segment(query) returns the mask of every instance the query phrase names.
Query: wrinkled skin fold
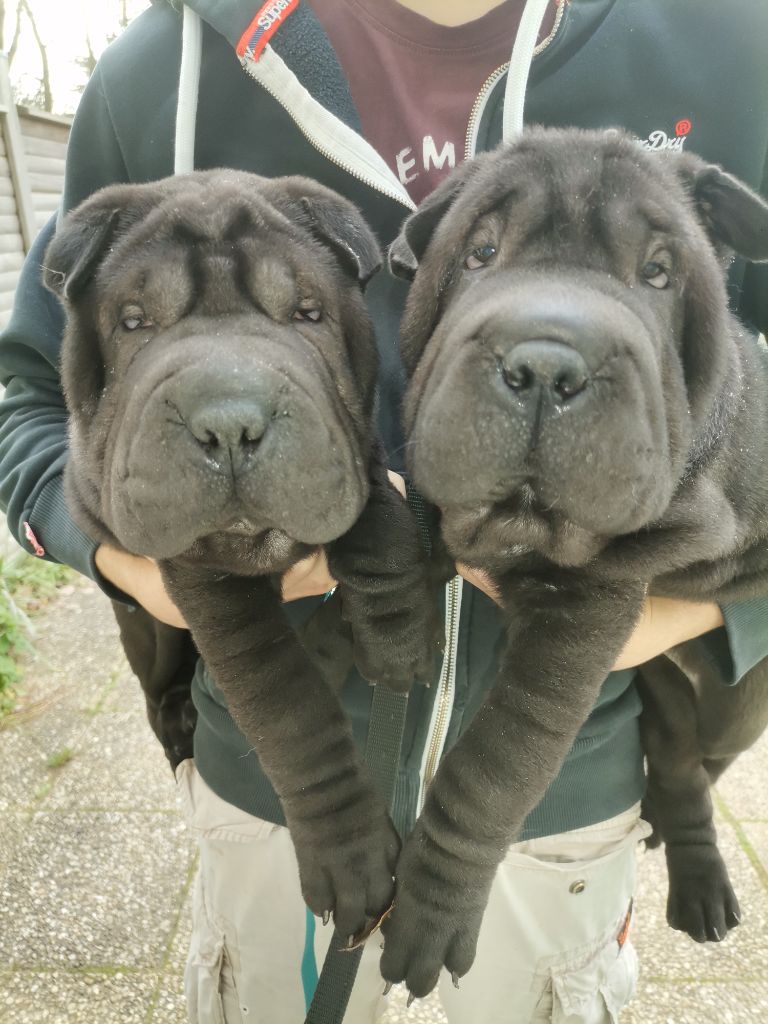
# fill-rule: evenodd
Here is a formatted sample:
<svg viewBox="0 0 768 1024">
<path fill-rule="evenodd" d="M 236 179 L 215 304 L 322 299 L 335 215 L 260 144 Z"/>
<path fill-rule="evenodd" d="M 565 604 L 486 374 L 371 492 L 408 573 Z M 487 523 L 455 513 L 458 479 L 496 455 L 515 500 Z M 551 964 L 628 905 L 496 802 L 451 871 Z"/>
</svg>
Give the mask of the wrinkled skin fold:
<svg viewBox="0 0 768 1024">
<path fill-rule="evenodd" d="M 384 454 L 372 431 L 378 353 L 362 290 L 381 262 L 377 244 L 354 206 L 327 189 L 301 178 L 268 180 L 232 170 L 191 174 L 144 185 L 113 186 L 97 193 L 65 218 L 45 256 L 45 283 L 62 298 L 68 315 L 61 370 L 70 417 L 71 455 L 64 484 L 75 520 L 94 538 L 158 561 L 168 591 L 189 624 L 194 642 L 281 799 L 298 857 L 302 891 L 311 911 L 332 915 L 344 935 L 356 932 L 390 905 L 399 840 L 382 799 L 367 778 L 338 699 L 320 666 L 326 664 L 342 680 L 354 660 L 368 679 L 402 691 L 430 674 L 440 641 L 415 522 L 387 476 Z M 141 610 L 131 623 L 127 614 L 118 615 L 129 659 L 145 685 L 149 715 L 173 765 L 188 753 L 195 718 L 187 695 L 196 652 L 178 634 Z M 322 545 L 339 589 L 324 607 L 320 649 L 308 651 L 287 621 L 280 603 L 280 578 L 287 569 Z"/>
<path fill-rule="evenodd" d="M 402 323 L 402 349 L 410 379 L 404 407 L 410 471 L 417 487 L 439 509 L 441 540 L 450 558 L 489 572 L 500 593 L 508 641 L 496 683 L 469 728 L 443 760 L 398 862 L 395 909 L 384 924 L 383 976 L 422 997 L 432 989 L 442 968 L 460 976 L 470 968 L 494 871 L 528 815 L 553 780 L 641 612 L 646 593 L 720 602 L 761 594 L 768 584 L 768 480 L 766 476 L 767 350 L 728 313 L 723 270 L 731 250 L 754 260 L 768 259 L 768 206 L 738 180 L 692 156 L 644 154 L 633 139 L 620 133 L 531 130 L 518 142 L 464 164 L 407 221 L 389 253 L 392 271 L 413 281 Z M 647 667 L 642 731 L 649 762 L 648 812 L 666 845 L 670 876 L 670 922 L 700 940 L 722 938 L 740 917 L 712 828 L 708 783 L 768 722 L 767 666 L 758 665 L 735 698 L 709 699 L 718 684 L 680 648 Z"/>
</svg>

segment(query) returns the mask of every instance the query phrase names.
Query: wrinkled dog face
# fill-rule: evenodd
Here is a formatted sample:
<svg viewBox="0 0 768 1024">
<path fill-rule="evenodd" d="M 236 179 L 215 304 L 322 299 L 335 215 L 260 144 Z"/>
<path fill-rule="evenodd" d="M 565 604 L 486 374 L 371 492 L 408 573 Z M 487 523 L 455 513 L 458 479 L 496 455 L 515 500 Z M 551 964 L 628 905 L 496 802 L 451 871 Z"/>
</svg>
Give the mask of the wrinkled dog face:
<svg viewBox="0 0 768 1024">
<path fill-rule="evenodd" d="M 204 537 L 216 536 L 219 551 L 246 535 L 252 538 L 271 530 L 314 546 L 339 536 L 355 522 L 367 497 L 366 459 L 377 352 L 358 284 L 374 270 L 378 259 L 375 243 L 351 205 L 303 179 L 266 180 L 233 172 L 209 172 L 144 186 L 114 187 L 96 195 L 67 220 L 46 254 L 47 281 L 67 301 L 69 316 L 62 369 L 71 417 L 71 441 L 79 488 L 98 516 L 128 550 L 155 557 L 174 557 Z"/>
<path fill-rule="evenodd" d="M 687 187 L 701 161 L 653 158 L 625 136 L 582 132 L 533 131 L 517 144 L 481 157 L 458 171 L 408 221 L 389 255 L 394 272 L 415 277 L 404 318 L 403 349 L 412 377 L 405 408 L 411 471 L 418 487 L 442 509 L 462 509 L 475 526 L 495 521 L 497 545 L 523 545 L 548 554 L 563 564 L 578 564 L 599 549 L 606 538 L 638 529 L 663 514 L 684 471 L 693 441 L 708 414 L 727 362 L 723 271 Z"/>
</svg>

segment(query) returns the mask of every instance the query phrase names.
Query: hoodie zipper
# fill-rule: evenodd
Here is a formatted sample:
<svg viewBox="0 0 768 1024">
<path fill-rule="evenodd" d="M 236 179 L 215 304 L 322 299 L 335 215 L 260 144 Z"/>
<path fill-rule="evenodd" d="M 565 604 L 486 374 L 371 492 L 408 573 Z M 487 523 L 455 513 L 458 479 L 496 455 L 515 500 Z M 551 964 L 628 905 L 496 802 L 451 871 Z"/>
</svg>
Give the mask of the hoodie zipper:
<svg viewBox="0 0 768 1024">
<path fill-rule="evenodd" d="M 444 746 L 454 701 L 456 667 L 462 586 L 462 579 L 456 575 L 446 586 L 446 648 L 432 715 L 422 766 L 418 811 L 420 812 L 426 791 L 437 771 Z"/>
<path fill-rule="evenodd" d="M 465 141 L 465 159 L 469 159 L 474 156 L 477 139 L 477 130 L 489 96 L 498 82 L 509 69 L 510 61 L 507 61 L 491 73 L 484 83 L 472 107 L 469 117 Z M 563 17 L 565 5 L 569 0 L 558 0 L 554 23 L 548 36 L 538 44 L 534 50 L 534 59 L 547 49 L 558 33 Z"/>
<path fill-rule="evenodd" d="M 304 119 L 300 118 L 281 92 L 267 82 L 263 76 L 257 73 L 256 61 L 245 56 L 240 61 L 244 71 L 254 80 L 286 110 L 302 134 L 319 153 L 328 160 L 368 186 L 401 204 L 411 213 L 417 207 L 404 190 L 398 191 L 394 186 L 387 183 L 383 176 L 379 177 L 375 168 L 371 168 L 363 152 L 355 152 L 349 147 L 352 157 L 346 160 L 342 159 L 312 131 Z M 311 100 L 320 108 L 322 112 L 357 138 L 362 147 L 369 144 L 321 106 L 318 101 Z M 278 61 L 293 78 L 293 74 L 276 54 L 268 46 L 259 62 Z M 358 161 L 362 166 L 356 166 L 354 161 Z"/>
</svg>

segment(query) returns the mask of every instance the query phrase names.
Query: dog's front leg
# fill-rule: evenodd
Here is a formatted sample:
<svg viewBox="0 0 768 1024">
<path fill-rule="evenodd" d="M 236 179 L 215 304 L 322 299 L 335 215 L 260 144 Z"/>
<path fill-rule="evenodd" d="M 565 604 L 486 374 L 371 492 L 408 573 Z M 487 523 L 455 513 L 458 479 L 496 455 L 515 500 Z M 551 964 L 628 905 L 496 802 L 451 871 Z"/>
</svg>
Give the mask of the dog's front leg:
<svg viewBox="0 0 768 1024">
<path fill-rule="evenodd" d="M 353 935 L 390 905 L 399 841 L 381 797 L 367 780 L 341 706 L 318 671 L 313 667 L 281 609 L 278 594 L 267 577 L 241 577 L 168 561 L 160 566 L 170 593 L 189 624 L 196 643 L 239 728 L 251 742 L 282 803 L 297 855 L 303 895 L 310 909 L 321 917 L 332 911 L 337 926 L 344 935 Z"/>
<path fill-rule="evenodd" d="M 326 547 L 330 572 L 339 583 L 343 616 L 352 626 L 355 662 L 362 675 L 372 683 L 382 683 L 395 690 L 407 691 L 415 678 L 428 683 L 444 641 L 443 625 L 437 613 L 434 590 L 431 584 L 426 554 L 420 542 L 417 523 L 402 497 L 388 478 L 382 450 L 377 446 L 371 459 L 369 499 L 361 515 L 351 530 Z"/>
<path fill-rule="evenodd" d="M 473 963 L 480 924 L 496 870 L 527 815 L 544 795 L 596 700 L 600 688 L 640 613 L 644 594 L 642 586 L 622 588 L 581 581 L 562 571 L 534 578 L 500 580 L 510 638 L 497 681 L 466 732 L 442 762 L 412 834 L 407 838 L 397 868 L 394 912 L 384 924 L 385 948 L 381 963 L 383 977 L 392 982 L 405 981 L 412 994 L 422 997 L 433 988 L 443 965 L 458 979 Z"/>
</svg>

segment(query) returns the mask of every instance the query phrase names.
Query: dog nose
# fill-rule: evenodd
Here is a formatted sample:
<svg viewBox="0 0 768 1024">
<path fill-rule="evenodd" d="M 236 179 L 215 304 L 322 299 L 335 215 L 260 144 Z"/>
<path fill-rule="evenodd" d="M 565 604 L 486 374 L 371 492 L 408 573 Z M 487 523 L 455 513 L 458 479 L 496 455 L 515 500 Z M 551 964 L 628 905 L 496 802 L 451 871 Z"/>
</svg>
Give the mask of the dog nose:
<svg viewBox="0 0 768 1024">
<path fill-rule="evenodd" d="M 583 358 L 573 347 L 561 342 L 545 340 L 532 340 L 515 345 L 501 360 L 503 378 L 510 389 L 522 395 L 540 388 L 546 388 L 554 392 L 558 402 L 566 402 L 586 388 L 590 374 Z"/>
<path fill-rule="evenodd" d="M 204 403 L 198 406 L 186 416 L 186 426 L 200 444 L 212 449 L 227 448 L 232 452 L 245 452 L 257 446 L 267 429 L 269 421 L 269 414 L 260 403 L 252 399 L 242 398 L 232 398 Z"/>
</svg>

